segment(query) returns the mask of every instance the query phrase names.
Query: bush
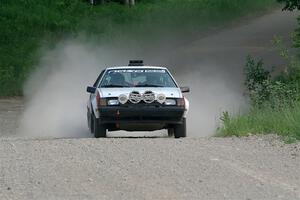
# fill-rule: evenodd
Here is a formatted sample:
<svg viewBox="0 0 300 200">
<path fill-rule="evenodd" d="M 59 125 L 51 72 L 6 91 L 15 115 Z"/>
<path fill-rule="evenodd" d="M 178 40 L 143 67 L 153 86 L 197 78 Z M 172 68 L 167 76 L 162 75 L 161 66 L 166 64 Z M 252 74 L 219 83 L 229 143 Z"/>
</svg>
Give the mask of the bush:
<svg viewBox="0 0 300 200">
<path fill-rule="evenodd" d="M 245 69 L 245 74 L 246 78 L 245 85 L 247 89 L 250 99 L 252 107 L 256 108 L 269 107 L 275 109 L 280 109 L 286 105 L 292 106 L 299 98 L 298 88 L 298 84 L 293 81 L 289 81 L 286 77 L 290 76 L 282 74 L 280 76 L 272 78 L 271 76 L 271 72 L 265 69 L 262 60 L 256 62 L 252 57 L 247 57 L 247 63 Z"/>
<path fill-rule="evenodd" d="M 265 69 L 263 62 L 261 60 L 257 61 L 250 57 L 247 58 L 247 63 L 245 67 L 245 85 L 251 102 L 249 112 L 245 114 L 239 114 L 236 116 L 231 116 L 228 112 L 224 112 L 220 119 L 221 119 L 222 125 L 218 130 L 218 135 L 223 136 L 229 136 L 233 135 L 240 136 L 244 136 L 252 134 L 263 134 L 274 133 L 282 135 L 288 142 L 298 140 L 300 140 L 300 75 L 300 65 L 296 57 L 291 56 L 289 51 L 284 47 L 278 38 L 275 38 L 275 43 L 281 55 L 287 62 L 283 72 L 281 74 L 272 76 L 272 72 Z"/>
</svg>

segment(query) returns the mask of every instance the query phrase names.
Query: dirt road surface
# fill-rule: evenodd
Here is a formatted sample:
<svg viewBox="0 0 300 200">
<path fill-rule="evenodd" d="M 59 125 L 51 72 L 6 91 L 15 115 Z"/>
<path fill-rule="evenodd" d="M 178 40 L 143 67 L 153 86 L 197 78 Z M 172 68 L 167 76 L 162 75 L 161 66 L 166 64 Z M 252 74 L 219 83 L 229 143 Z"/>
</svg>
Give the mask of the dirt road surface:
<svg viewBox="0 0 300 200">
<path fill-rule="evenodd" d="M 274 136 L 239 138 L 227 138 L 191 137 L 178 140 L 163 137 L 155 138 L 118 138 L 96 139 L 91 138 L 73 139 L 27 138 L 16 135 L 16 129 L 18 125 L 18 117 L 24 108 L 23 101 L 19 99 L 2 99 L 0 105 L 0 199 L 130 199 L 217 199 L 240 200 L 273 199 L 294 200 L 300 199 L 300 144 L 285 145 Z M 238 77 L 247 52 L 267 57 L 267 62 L 271 63 L 274 52 L 270 46 L 270 35 L 281 34 L 285 35 L 295 27 L 294 14 L 276 12 L 243 26 L 220 32 L 200 40 L 180 51 L 204 63 L 213 60 L 219 67 L 223 62 L 225 71 L 231 67 L 237 70 L 237 74 L 224 73 L 232 79 Z"/>
<path fill-rule="evenodd" d="M 252 137 L 243 139 L 199 138 L 189 138 L 181 140 L 176 140 L 167 138 L 147 139 L 134 139 L 118 138 L 97 140 L 93 139 L 58 139 L 54 140 L 40 139 L 0 139 L 0 199 L 121 199 L 222 199 L 235 200 L 276 199 L 295 200 L 300 199 L 300 145 L 284 145 L 273 139 Z"/>
</svg>

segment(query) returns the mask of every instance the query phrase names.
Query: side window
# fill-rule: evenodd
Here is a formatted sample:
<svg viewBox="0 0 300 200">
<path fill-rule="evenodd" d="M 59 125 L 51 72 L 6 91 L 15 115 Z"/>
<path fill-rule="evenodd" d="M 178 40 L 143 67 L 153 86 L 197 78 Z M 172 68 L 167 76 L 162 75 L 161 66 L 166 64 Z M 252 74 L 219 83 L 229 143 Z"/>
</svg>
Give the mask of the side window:
<svg viewBox="0 0 300 200">
<path fill-rule="evenodd" d="M 96 86 L 100 83 L 99 82 L 103 75 L 105 71 L 106 70 L 103 70 L 98 77 L 96 81 L 93 85 L 93 87 L 98 87 Z"/>
</svg>

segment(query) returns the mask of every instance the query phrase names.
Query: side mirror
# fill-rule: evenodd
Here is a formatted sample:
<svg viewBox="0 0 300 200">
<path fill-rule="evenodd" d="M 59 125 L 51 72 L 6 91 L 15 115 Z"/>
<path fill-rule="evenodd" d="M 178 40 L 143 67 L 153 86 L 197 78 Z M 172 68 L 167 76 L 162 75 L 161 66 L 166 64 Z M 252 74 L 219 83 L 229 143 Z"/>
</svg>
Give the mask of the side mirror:
<svg viewBox="0 0 300 200">
<path fill-rule="evenodd" d="M 188 87 L 180 87 L 181 92 L 184 93 L 189 93 L 190 92 L 190 88 Z"/>
<path fill-rule="evenodd" d="M 89 93 L 94 94 L 96 92 L 96 88 L 94 87 L 92 87 L 88 86 L 86 91 Z"/>
</svg>

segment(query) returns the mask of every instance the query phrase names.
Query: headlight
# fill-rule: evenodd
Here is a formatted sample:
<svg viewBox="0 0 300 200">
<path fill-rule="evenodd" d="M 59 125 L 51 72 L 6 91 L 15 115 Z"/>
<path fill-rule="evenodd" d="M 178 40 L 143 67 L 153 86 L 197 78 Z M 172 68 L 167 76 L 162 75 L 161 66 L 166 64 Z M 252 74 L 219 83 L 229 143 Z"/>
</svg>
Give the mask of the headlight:
<svg viewBox="0 0 300 200">
<path fill-rule="evenodd" d="M 108 105 L 112 106 L 117 105 L 119 105 L 119 101 L 117 100 L 108 100 Z"/>
<path fill-rule="evenodd" d="M 177 103 L 175 99 L 167 99 L 166 98 L 165 105 L 170 106 L 175 106 Z"/>
<path fill-rule="evenodd" d="M 177 100 L 177 106 L 182 107 L 184 108 L 185 106 L 185 98 L 180 98 L 178 99 Z"/>
</svg>

